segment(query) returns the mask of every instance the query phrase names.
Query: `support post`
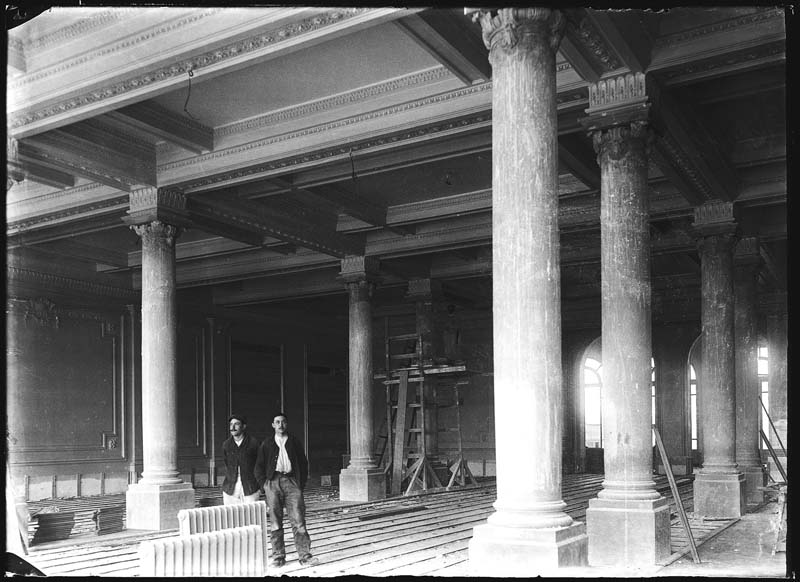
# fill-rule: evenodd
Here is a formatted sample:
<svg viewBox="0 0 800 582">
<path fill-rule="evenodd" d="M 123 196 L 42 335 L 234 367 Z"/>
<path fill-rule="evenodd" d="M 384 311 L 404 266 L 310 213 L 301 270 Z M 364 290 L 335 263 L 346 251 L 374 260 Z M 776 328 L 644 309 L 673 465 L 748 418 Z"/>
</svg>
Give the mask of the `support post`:
<svg viewBox="0 0 800 582">
<path fill-rule="evenodd" d="M 605 480 L 597 498 L 590 500 L 586 514 L 589 564 L 595 566 L 621 565 L 635 567 L 653 566 L 670 555 L 670 515 L 668 502 L 656 489 L 652 476 L 650 361 L 652 354 L 651 325 L 650 238 L 647 198 L 648 146 L 648 107 L 644 74 L 634 73 L 599 81 L 590 87 L 590 105 L 583 123 L 592 136 L 601 172 L 601 217 L 602 345 L 603 382 L 602 406 Z"/>
<path fill-rule="evenodd" d="M 738 469 L 735 459 L 736 443 L 736 424 L 734 335 L 733 250 L 736 229 L 732 203 L 713 201 L 695 208 L 694 226 L 701 260 L 702 361 L 698 397 L 698 423 L 702 425 L 701 447 L 704 463 L 694 480 L 694 509 L 696 515 L 712 518 L 737 518 L 744 514 L 744 498 L 743 494 L 744 476 Z"/>
<path fill-rule="evenodd" d="M 181 193 L 162 189 L 146 188 L 131 193 L 129 216 L 125 219 L 142 239 L 142 424 L 143 446 L 143 469 L 141 481 L 129 486 L 126 496 L 127 529 L 161 530 L 178 528 L 177 514 L 179 510 L 191 508 L 195 506 L 194 490 L 191 484 L 183 482 L 179 475 L 177 437 L 177 319 L 175 261 L 175 242 L 180 232 L 180 223 L 184 217 L 185 199 Z"/>
<path fill-rule="evenodd" d="M 559 230 L 558 225 L 558 159 L 555 60 L 565 21 L 560 11 L 544 8 L 502 8 L 497 11 L 478 9 L 473 17 L 480 22 L 493 71 L 492 110 L 493 179 L 492 183 L 494 388 L 497 464 L 497 500 L 486 524 L 476 526 L 469 544 L 470 569 L 474 575 L 503 576 L 528 576 L 556 572 L 562 567 L 586 565 L 587 541 L 584 524 L 575 522 L 564 512 L 566 505 L 562 498 L 562 393 Z"/>
<path fill-rule="evenodd" d="M 350 256 L 342 260 L 340 278 L 346 285 L 349 295 L 349 400 L 350 458 L 349 465 L 340 472 L 340 500 L 345 501 L 368 501 L 386 498 L 386 479 L 383 470 L 376 465 L 372 450 L 374 427 L 372 344 L 372 334 L 371 296 L 377 280 L 378 261 L 370 257 Z"/>
</svg>

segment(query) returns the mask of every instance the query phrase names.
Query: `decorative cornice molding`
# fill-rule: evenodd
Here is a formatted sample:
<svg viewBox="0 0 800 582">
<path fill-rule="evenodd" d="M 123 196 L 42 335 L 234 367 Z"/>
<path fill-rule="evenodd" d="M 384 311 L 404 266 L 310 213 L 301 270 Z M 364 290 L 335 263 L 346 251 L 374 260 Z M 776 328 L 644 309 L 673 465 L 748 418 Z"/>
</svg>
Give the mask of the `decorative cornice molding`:
<svg viewBox="0 0 800 582">
<path fill-rule="evenodd" d="M 171 33 L 183 27 L 194 23 L 206 17 L 217 13 L 222 9 L 214 8 L 199 13 L 195 13 L 162 25 L 154 29 L 149 30 L 133 37 L 129 37 L 115 44 L 90 52 L 68 61 L 61 62 L 57 65 L 24 77 L 9 87 L 10 91 L 16 90 L 24 86 L 41 80 L 53 75 L 109 55 L 135 46 L 143 42 L 150 42 L 165 34 Z"/>
<path fill-rule="evenodd" d="M 660 48 L 668 46 L 672 46 L 710 34 L 729 30 L 752 24 L 756 24 L 767 20 L 778 19 L 784 20 L 785 16 L 783 10 L 779 8 L 764 8 L 755 13 L 726 20 L 694 28 L 684 31 L 663 36 L 656 39 L 655 44 L 655 48 Z"/>
<path fill-rule="evenodd" d="M 416 139 L 432 134 L 489 122 L 491 118 L 491 111 L 485 111 L 467 118 L 461 118 L 381 136 L 372 139 L 308 153 L 296 157 L 284 158 L 190 181 L 178 183 L 186 191 L 231 180 L 338 156 L 345 156 L 352 152 L 356 152 L 393 143 Z M 207 166 L 210 161 L 293 139 L 395 114 L 405 112 L 412 108 L 443 102 L 462 96 L 491 90 L 491 86 L 486 83 L 465 88 L 457 92 L 438 95 L 420 102 L 413 102 L 412 107 L 400 106 L 385 109 L 289 133 L 196 157 L 172 163 L 159 167 L 160 172 L 188 166 Z"/>
<path fill-rule="evenodd" d="M 748 50 L 725 54 L 709 58 L 691 61 L 666 71 L 658 73 L 659 77 L 663 78 L 665 85 L 673 84 L 676 79 L 687 77 L 692 78 L 711 70 L 734 66 L 749 62 L 762 60 L 781 55 L 785 57 L 786 47 L 784 41 L 753 47 Z"/>
<path fill-rule="evenodd" d="M 364 12 L 367 8 L 353 8 L 333 11 L 313 16 L 296 23 L 289 24 L 224 46 L 125 80 L 121 82 L 101 88 L 41 109 L 23 110 L 13 117 L 9 127 L 15 129 L 43 119 L 145 87 L 151 84 L 167 80 L 220 63 L 229 59 L 240 59 L 243 55 L 257 51 L 274 44 L 284 42 L 298 35 L 316 31 L 327 26 L 335 25 L 346 19 L 355 17 Z M 174 23 L 170 23 L 109 48 L 97 52 L 60 67 L 62 70 L 109 53 L 138 44 L 174 30 L 221 10 L 218 8 L 191 15 Z M 31 82 L 30 78 L 26 77 L 25 82 Z M 61 72 L 57 70 L 48 73 Z"/>
<path fill-rule="evenodd" d="M 663 163 L 670 164 L 679 172 L 681 176 L 688 180 L 694 189 L 705 199 L 711 199 L 713 194 L 710 186 L 697 169 L 693 159 L 687 156 L 678 142 L 673 138 L 671 134 L 661 134 L 656 141 L 657 148 L 654 148 L 654 153 L 657 152 Z"/>
<path fill-rule="evenodd" d="M 586 48 L 588 53 L 601 64 L 606 72 L 619 69 L 624 66 L 613 52 L 609 50 L 608 46 L 602 36 L 593 22 L 584 14 L 577 23 L 571 18 L 567 19 L 567 25 L 570 35 L 580 40 L 581 44 Z"/>
<path fill-rule="evenodd" d="M 115 8 L 110 10 L 105 10 L 95 15 L 83 18 L 79 21 L 51 32 L 25 41 L 25 47 L 29 50 L 41 50 L 52 44 L 61 44 L 74 38 L 88 33 L 92 30 L 112 23 L 127 18 L 134 9 L 130 8 Z"/>
<path fill-rule="evenodd" d="M 322 112 L 345 105 L 362 102 L 369 98 L 409 88 L 456 77 L 448 69 L 442 66 L 438 66 L 424 71 L 411 74 L 336 95 L 276 111 L 270 112 L 265 115 L 219 127 L 215 129 L 215 138 L 222 137 L 271 126 L 293 119 L 303 118 L 309 115 Z"/>
<path fill-rule="evenodd" d="M 8 282 L 31 283 L 59 289 L 65 289 L 102 296 L 131 300 L 135 300 L 140 296 L 136 291 L 99 283 L 75 279 L 68 277 L 6 265 L 6 273 Z"/>
<path fill-rule="evenodd" d="M 121 210 L 128 206 L 127 195 L 123 194 L 122 195 L 98 201 L 88 204 L 66 207 L 58 211 L 41 214 L 32 217 L 10 222 L 7 225 L 7 234 L 15 234 L 19 232 L 27 231 L 40 226 L 48 226 L 52 223 L 62 221 L 68 218 L 84 214 L 95 213 L 100 210 L 117 208 Z M 59 195 L 63 195 L 63 192 L 49 194 L 45 199 Z M 87 185 L 85 191 L 99 186 L 95 185 Z M 85 189 L 73 189 L 70 193 L 80 192 Z"/>
</svg>

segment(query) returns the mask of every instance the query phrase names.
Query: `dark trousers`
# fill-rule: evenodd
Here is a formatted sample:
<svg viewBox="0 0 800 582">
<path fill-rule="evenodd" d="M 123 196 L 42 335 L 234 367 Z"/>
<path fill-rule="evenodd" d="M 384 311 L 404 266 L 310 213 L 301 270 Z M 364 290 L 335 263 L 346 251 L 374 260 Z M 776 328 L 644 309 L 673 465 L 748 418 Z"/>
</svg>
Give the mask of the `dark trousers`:
<svg viewBox="0 0 800 582">
<path fill-rule="evenodd" d="M 284 506 L 289 518 L 291 525 L 298 557 L 303 559 L 311 556 L 310 547 L 311 543 L 307 530 L 305 520 L 305 505 L 302 492 L 295 477 L 276 474 L 265 486 L 266 501 L 269 508 L 270 520 L 270 536 L 272 548 L 272 558 L 285 558 L 285 547 L 283 525 Z"/>
</svg>

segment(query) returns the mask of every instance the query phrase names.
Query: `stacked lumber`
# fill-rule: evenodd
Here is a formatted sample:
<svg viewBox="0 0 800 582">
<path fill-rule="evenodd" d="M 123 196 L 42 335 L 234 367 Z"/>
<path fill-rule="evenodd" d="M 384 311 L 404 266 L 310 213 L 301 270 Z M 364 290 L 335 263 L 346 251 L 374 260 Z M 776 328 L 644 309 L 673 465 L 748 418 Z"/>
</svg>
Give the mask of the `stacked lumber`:
<svg viewBox="0 0 800 582">
<path fill-rule="evenodd" d="M 96 527 L 96 531 L 97 535 L 103 535 L 118 532 L 124 530 L 125 514 L 125 505 L 116 505 L 114 506 L 102 508 L 95 510 L 93 517 Z"/>
<path fill-rule="evenodd" d="M 38 513 L 35 517 L 35 522 L 32 524 L 34 532 L 31 540 L 31 544 L 35 544 L 58 540 L 66 539 L 69 537 L 75 522 L 75 517 L 74 512 L 58 512 L 44 512 Z"/>
</svg>

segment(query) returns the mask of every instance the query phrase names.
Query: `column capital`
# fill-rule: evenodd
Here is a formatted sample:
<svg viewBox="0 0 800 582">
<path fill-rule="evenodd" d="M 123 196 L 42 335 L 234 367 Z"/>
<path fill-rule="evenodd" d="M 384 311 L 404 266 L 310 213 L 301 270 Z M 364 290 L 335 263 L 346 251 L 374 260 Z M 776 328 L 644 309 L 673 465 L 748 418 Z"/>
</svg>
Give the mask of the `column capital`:
<svg viewBox="0 0 800 582">
<path fill-rule="evenodd" d="M 640 155 L 642 164 L 646 167 L 647 160 L 654 137 L 652 131 L 646 121 L 632 121 L 625 125 L 618 125 L 591 131 L 593 147 L 598 156 L 598 163 L 601 167 L 605 162 L 619 160 L 629 154 Z"/>
<path fill-rule="evenodd" d="M 154 220 L 148 223 L 131 225 L 131 229 L 135 231 L 142 239 L 143 247 L 159 243 L 163 243 L 170 247 L 174 247 L 176 240 L 181 232 L 180 228 L 171 224 L 164 223 L 158 220 Z"/>
<path fill-rule="evenodd" d="M 438 299 L 441 294 L 441 282 L 428 278 L 423 279 L 412 279 L 408 281 L 408 288 L 405 297 L 408 300 L 413 301 Z"/>
<path fill-rule="evenodd" d="M 341 261 L 339 279 L 346 283 L 357 282 L 366 280 L 374 282 L 378 281 L 380 277 L 379 268 L 380 262 L 377 257 L 354 255 L 347 255 Z"/>
<path fill-rule="evenodd" d="M 510 52 L 519 46 L 525 46 L 533 35 L 546 33 L 546 40 L 549 47 L 553 52 L 557 50 L 562 38 L 566 21 L 560 11 L 542 7 L 533 8 L 502 8 L 494 10 L 484 8 L 474 9 L 465 9 L 465 14 L 472 16 L 473 22 L 480 22 L 484 44 L 490 51 L 490 61 L 495 64 L 492 56 L 498 51 Z"/>
<path fill-rule="evenodd" d="M 129 206 L 128 215 L 122 218 L 127 225 L 134 225 L 159 221 L 180 226 L 188 226 L 190 223 L 187 208 L 187 198 L 180 190 L 172 188 L 165 188 L 147 187 L 131 191 L 129 195 Z"/>
<path fill-rule="evenodd" d="M 641 73 L 627 73 L 614 77 L 602 79 L 589 85 L 589 106 L 585 111 L 588 115 L 579 121 L 589 133 L 619 125 L 624 125 L 648 120 L 650 106 L 646 89 L 645 75 Z"/>
<path fill-rule="evenodd" d="M 731 235 L 731 237 L 736 233 L 737 225 L 733 215 L 733 202 L 711 201 L 698 206 L 694 208 L 694 221 L 691 226 L 696 237 L 701 238 L 718 235 Z"/>
</svg>

